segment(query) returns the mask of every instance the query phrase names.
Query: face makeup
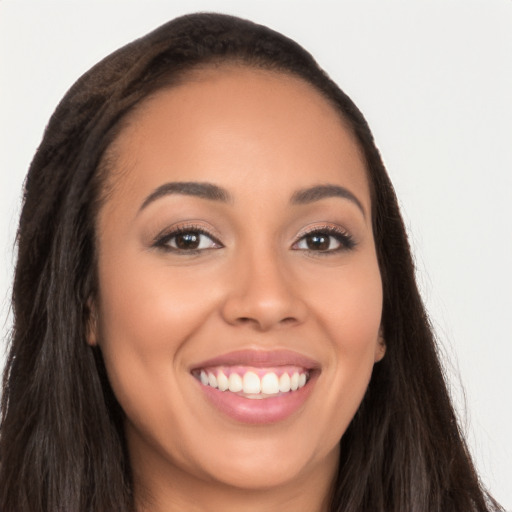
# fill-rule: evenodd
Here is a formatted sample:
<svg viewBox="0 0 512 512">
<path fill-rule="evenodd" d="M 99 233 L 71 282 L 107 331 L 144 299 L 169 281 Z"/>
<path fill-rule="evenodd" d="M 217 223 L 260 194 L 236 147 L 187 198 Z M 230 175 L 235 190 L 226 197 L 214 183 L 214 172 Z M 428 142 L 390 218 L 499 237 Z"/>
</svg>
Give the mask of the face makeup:
<svg viewBox="0 0 512 512">
<path fill-rule="evenodd" d="M 331 105 L 310 85 L 281 73 L 228 66 L 198 71 L 181 85 L 154 94 L 132 117 L 114 146 L 110 193 L 97 219 L 99 293 L 94 308 L 96 321 L 88 342 L 100 346 L 112 388 L 126 416 L 126 436 L 137 488 L 145 488 L 157 503 L 164 503 L 164 495 L 196 494 L 206 501 L 222 489 L 271 492 L 299 487 L 312 495 L 324 494 L 337 469 L 339 442 L 364 396 L 374 365 L 385 353 L 379 335 L 382 305 L 382 288 L 371 226 L 371 205 L 364 161 L 352 135 Z"/>
</svg>

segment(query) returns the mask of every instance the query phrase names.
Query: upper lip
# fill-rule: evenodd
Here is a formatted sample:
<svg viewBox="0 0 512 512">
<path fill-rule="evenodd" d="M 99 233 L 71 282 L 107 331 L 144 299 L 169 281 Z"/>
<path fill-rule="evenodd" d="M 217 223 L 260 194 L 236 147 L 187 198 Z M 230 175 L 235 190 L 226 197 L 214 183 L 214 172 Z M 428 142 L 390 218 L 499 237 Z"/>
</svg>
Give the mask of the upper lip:
<svg viewBox="0 0 512 512">
<path fill-rule="evenodd" d="M 233 351 L 201 362 L 194 366 L 192 370 L 209 367 L 218 366 L 230 366 L 234 365 L 258 367 L 262 368 L 266 367 L 285 366 L 298 366 L 309 370 L 318 369 L 320 366 L 318 362 L 308 357 L 293 351 L 281 349 L 282 350 L 266 350 L 246 349 L 244 350 Z"/>
</svg>

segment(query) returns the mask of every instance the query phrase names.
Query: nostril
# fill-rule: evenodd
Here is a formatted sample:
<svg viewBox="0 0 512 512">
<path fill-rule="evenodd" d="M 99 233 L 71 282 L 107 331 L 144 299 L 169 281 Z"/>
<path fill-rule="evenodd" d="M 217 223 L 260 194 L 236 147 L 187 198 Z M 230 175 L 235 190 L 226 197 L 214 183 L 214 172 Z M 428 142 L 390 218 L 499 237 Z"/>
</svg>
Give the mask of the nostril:
<svg viewBox="0 0 512 512">
<path fill-rule="evenodd" d="M 283 286 L 279 287 L 265 286 L 261 283 L 250 280 L 251 286 L 244 289 L 237 289 L 229 293 L 221 307 L 220 312 L 224 320 L 233 325 L 251 327 L 260 330 L 266 330 L 276 327 L 290 327 L 298 323 L 302 323 L 307 315 L 307 307 L 305 302 L 299 297 Z"/>
<path fill-rule="evenodd" d="M 261 329 L 261 322 L 254 318 L 248 317 L 240 317 L 235 320 L 235 324 L 239 326 L 247 325 L 248 326 L 253 326 L 257 329 Z"/>
<path fill-rule="evenodd" d="M 235 323 L 239 325 L 253 325 L 259 329 L 264 329 L 268 328 L 265 322 L 257 319 L 258 318 L 244 317 L 240 317 L 236 319 Z M 287 326 L 297 322 L 297 318 L 289 316 L 275 322 L 272 322 L 272 324 L 286 325 Z"/>
</svg>

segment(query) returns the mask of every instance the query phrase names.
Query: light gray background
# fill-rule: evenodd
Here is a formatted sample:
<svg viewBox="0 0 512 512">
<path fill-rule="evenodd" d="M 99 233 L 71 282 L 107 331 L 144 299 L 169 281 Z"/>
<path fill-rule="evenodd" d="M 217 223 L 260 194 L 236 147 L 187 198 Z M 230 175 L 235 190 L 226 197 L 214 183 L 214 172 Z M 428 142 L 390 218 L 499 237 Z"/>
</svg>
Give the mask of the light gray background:
<svg viewBox="0 0 512 512">
<path fill-rule="evenodd" d="M 13 246 L 23 178 L 50 115 L 60 98 L 80 74 L 109 52 L 179 14 L 201 10 L 220 11 L 240 15 L 271 26 L 302 43 L 362 109 L 370 123 L 398 193 L 416 257 L 420 286 L 442 345 L 441 349 L 455 400 L 482 478 L 502 504 L 512 510 L 512 450 L 510 436 L 512 421 L 512 268 L 512 0 L 433 0 L 271 1 L 184 0 L 180 1 L 0 1 L 0 335 L 6 338 L 10 323 L 8 300 L 13 262 Z"/>
</svg>

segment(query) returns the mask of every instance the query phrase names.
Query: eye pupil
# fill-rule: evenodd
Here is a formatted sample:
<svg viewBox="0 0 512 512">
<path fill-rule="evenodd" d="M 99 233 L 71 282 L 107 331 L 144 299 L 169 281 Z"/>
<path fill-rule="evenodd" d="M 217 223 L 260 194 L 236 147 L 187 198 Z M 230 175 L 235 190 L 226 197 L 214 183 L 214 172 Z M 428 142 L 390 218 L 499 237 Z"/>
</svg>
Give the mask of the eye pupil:
<svg viewBox="0 0 512 512">
<path fill-rule="evenodd" d="M 308 249 L 313 250 L 328 250 L 330 245 L 330 236 L 323 234 L 314 234 L 307 236 L 306 241 Z"/>
<path fill-rule="evenodd" d="M 176 235 L 175 239 L 176 247 L 179 249 L 196 249 L 199 247 L 200 239 L 200 234 L 196 232 L 186 232 L 188 233 L 183 233 Z"/>
</svg>

